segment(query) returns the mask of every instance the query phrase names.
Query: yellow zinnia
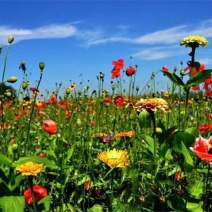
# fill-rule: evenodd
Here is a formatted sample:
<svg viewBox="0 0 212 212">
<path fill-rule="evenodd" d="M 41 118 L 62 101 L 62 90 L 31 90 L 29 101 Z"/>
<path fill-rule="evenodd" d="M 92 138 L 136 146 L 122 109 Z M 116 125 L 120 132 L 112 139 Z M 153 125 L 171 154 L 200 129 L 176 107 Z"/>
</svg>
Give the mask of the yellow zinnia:
<svg viewBox="0 0 212 212">
<path fill-rule="evenodd" d="M 113 150 L 109 150 L 105 152 L 102 152 L 98 154 L 98 158 L 111 168 L 119 167 L 120 168 L 124 168 L 129 165 L 128 157 L 129 159 L 129 157 L 127 152 L 122 150 L 117 150 L 114 148 Z"/>
<path fill-rule="evenodd" d="M 195 36 L 190 36 L 186 37 L 181 40 L 180 45 L 185 45 L 187 47 L 192 47 L 190 46 L 194 43 L 198 44 L 199 47 L 199 45 L 203 46 L 203 47 L 208 45 L 208 42 L 206 38 L 204 37 L 202 37 L 198 35 L 193 35 Z"/>
<path fill-rule="evenodd" d="M 148 99 L 140 99 L 135 105 L 135 109 L 138 111 L 147 110 L 156 111 L 157 109 L 161 109 L 162 111 L 167 112 L 169 111 L 169 107 L 167 101 L 163 100 L 165 99 L 159 98 L 150 98 Z"/>
<path fill-rule="evenodd" d="M 20 165 L 16 167 L 16 170 L 20 172 L 21 172 L 21 173 L 24 177 L 25 175 L 28 176 L 32 175 L 33 176 L 38 176 L 36 175 L 44 170 L 43 168 L 43 164 L 39 164 L 31 162 L 27 162 L 25 163 Z"/>
</svg>

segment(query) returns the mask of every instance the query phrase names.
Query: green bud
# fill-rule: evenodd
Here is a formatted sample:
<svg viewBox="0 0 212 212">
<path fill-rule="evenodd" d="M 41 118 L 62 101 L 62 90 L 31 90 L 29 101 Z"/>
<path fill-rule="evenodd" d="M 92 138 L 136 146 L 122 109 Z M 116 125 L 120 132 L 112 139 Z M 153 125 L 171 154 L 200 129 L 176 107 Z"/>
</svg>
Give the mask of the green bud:
<svg viewBox="0 0 212 212">
<path fill-rule="evenodd" d="M 77 126 L 81 126 L 82 124 L 81 119 L 78 118 L 76 122 Z"/>
<path fill-rule="evenodd" d="M 180 71 L 180 75 L 183 76 L 185 75 L 185 71 L 183 69 Z"/>
<path fill-rule="evenodd" d="M 139 117 L 139 124 L 141 128 L 147 128 L 151 127 L 151 118 L 149 113 L 145 110 L 144 110 L 140 112 Z"/>
<path fill-rule="evenodd" d="M 136 91 L 139 91 L 140 87 L 138 86 L 136 86 Z"/>
<path fill-rule="evenodd" d="M 27 82 L 22 82 L 22 87 L 24 91 L 27 87 L 28 85 L 28 83 Z"/>
<path fill-rule="evenodd" d="M 71 91 L 70 88 L 67 88 L 66 90 L 66 94 L 69 95 Z"/>
<path fill-rule="evenodd" d="M 39 65 L 40 70 L 43 70 L 45 66 L 46 65 L 42 62 L 40 62 Z"/>
<path fill-rule="evenodd" d="M 11 97 L 12 93 L 9 91 L 8 90 L 5 94 L 5 96 L 10 97 Z"/>
<path fill-rule="evenodd" d="M 14 76 L 13 76 L 9 78 L 8 77 L 7 82 L 11 83 L 15 83 L 17 80 L 18 79 Z"/>
<path fill-rule="evenodd" d="M 12 35 L 8 37 L 8 43 L 11 44 L 14 40 L 14 35 L 13 37 Z"/>
</svg>

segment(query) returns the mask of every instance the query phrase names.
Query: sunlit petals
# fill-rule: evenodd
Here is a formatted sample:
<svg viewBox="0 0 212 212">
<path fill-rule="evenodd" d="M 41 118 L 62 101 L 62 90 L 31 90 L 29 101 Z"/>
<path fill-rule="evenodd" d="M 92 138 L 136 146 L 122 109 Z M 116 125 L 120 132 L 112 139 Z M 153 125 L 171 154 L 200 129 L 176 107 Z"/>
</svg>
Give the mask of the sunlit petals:
<svg viewBox="0 0 212 212">
<path fill-rule="evenodd" d="M 195 36 L 190 36 L 186 37 L 181 40 L 180 45 L 185 45 L 186 47 L 190 47 L 192 43 L 199 43 L 197 44 L 203 46 L 203 47 L 208 45 L 208 42 L 206 38 L 204 37 L 202 37 L 198 35 L 193 35 Z"/>
<path fill-rule="evenodd" d="M 124 168 L 129 165 L 129 157 L 127 152 L 122 150 L 117 150 L 114 148 L 113 150 L 109 150 L 105 152 L 102 152 L 98 154 L 98 158 L 111 168 L 119 167 L 120 168 Z"/>
<path fill-rule="evenodd" d="M 16 167 L 16 170 L 20 172 L 22 172 L 20 173 L 24 176 L 28 176 L 32 175 L 33 176 L 37 176 L 37 174 L 43 171 L 44 171 L 43 166 L 42 164 L 39 164 L 31 162 L 27 162 L 25 163 L 20 165 Z"/>
</svg>

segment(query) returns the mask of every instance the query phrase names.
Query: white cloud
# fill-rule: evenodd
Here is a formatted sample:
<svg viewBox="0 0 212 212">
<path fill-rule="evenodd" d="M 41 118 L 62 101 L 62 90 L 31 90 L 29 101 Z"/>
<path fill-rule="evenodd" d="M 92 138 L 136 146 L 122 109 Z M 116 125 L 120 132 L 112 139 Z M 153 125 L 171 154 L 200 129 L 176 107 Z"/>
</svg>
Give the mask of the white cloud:
<svg viewBox="0 0 212 212">
<path fill-rule="evenodd" d="M 13 28 L 5 26 L 0 26 L 0 30 L 1 32 L 0 37 L 0 41 L 1 45 L 7 44 L 7 42 L 8 36 L 13 35 L 15 38 L 14 42 L 18 42 L 23 40 L 34 39 L 53 38 L 63 38 L 73 36 L 75 36 L 77 33 L 78 32 L 76 27 L 72 25 L 68 24 L 61 24 L 63 25 L 55 24 L 51 24 L 53 25 L 49 25 L 33 29 L 23 29 Z"/>
<path fill-rule="evenodd" d="M 198 61 L 202 64 L 208 65 L 212 65 L 212 59 L 210 58 L 200 58 Z"/>
</svg>

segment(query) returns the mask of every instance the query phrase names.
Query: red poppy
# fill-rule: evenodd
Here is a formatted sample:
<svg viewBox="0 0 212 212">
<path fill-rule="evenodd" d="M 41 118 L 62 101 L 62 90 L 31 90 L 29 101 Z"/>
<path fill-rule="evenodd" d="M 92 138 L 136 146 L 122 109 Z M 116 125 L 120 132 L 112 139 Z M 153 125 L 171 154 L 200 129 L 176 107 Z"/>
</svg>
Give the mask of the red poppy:
<svg viewBox="0 0 212 212">
<path fill-rule="evenodd" d="M 33 185 L 33 189 L 35 200 L 35 202 L 38 202 L 39 201 L 46 196 L 47 196 L 47 190 L 41 186 L 37 185 Z M 31 188 L 27 189 L 24 193 L 25 200 L 28 205 L 31 205 L 32 204 L 32 200 L 31 189 L 29 189 Z"/>
<path fill-rule="evenodd" d="M 212 130 L 212 123 L 204 123 L 199 126 L 199 130 L 202 134 L 207 133 Z"/>
<path fill-rule="evenodd" d="M 125 102 L 123 97 L 121 96 L 116 96 L 114 99 L 114 104 L 118 106 L 123 106 Z"/>
<path fill-rule="evenodd" d="M 49 99 L 49 103 L 51 104 L 55 104 L 57 101 L 56 95 L 51 95 Z"/>
<path fill-rule="evenodd" d="M 121 76 L 120 71 L 119 69 L 115 69 L 115 68 L 111 71 L 112 75 L 112 79 L 115 78 L 119 78 L 117 77 Z"/>
<path fill-rule="evenodd" d="M 190 147 L 191 151 L 202 160 L 206 162 L 211 164 L 212 162 L 212 155 L 211 151 L 212 143 L 212 135 L 208 140 L 200 136 L 198 139 L 197 137 L 194 145 L 194 147 Z"/>
<path fill-rule="evenodd" d="M 126 69 L 126 74 L 127 76 L 131 76 L 135 74 L 136 70 L 134 67 L 130 66 L 128 66 L 130 67 Z"/>
<path fill-rule="evenodd" d="M 124 65 L 124 60 L 122 59 L 117 60 L 119 61 L 112 61 L 112 63 L 114 66 L 114 67 L 111 72 L 112 74 L 112 80 L 114 78 L 118 78 L 120 75 L 121 77 L 120 70 L 123 69 Z"/>
<path fill-rule="evenodd" d="M 44 122 L 43 120 L 42 126 L 45 131 L 50 134 L 55 134 L 57 130 L 57 126 L 55 122 L 52 120 L 45 120 Z"/>
<path fill-rule="evenodd" d="M 90 126 L 93 127 L 96 125 L 95 121 L 91 121 Z"/>
<path fill-rule="evenodd" d="M 169 70 L 168 66 L 163 66 L 162 69 L 164 72 L 169 72 Z"/>
<path fill-rule="evenodd" d="M 112 61 L 112 63 L 115 67 L 113 68 L 118 69 L 120 70 L 123 69 L 124 65 L 124 60 L 122 59 L 117 60 L 119 61 Z"/>
</svg>

